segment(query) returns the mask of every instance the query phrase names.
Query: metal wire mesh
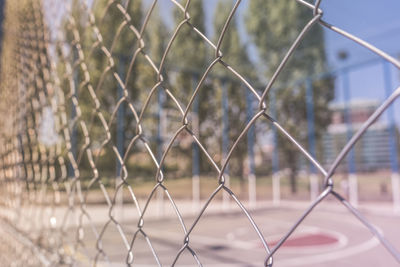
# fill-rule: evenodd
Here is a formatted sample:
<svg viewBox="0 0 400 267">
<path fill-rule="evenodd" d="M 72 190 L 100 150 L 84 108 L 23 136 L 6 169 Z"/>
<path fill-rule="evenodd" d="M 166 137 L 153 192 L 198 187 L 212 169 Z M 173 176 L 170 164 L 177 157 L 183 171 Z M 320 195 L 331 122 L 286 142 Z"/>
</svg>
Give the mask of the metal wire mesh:
<svg viewBox="0 0 400 267">
<path fill-rule="evenodd" d="M 216 43 L 211 40 L 191 23 L 188 10 L 193 0 L 182 3 L 172 0 L 181 12 L 182 20 L 175 29 L 159 61 L 152 58 L 147 49 L 148 43 L 144 37 L 157 0 L 149 6 L 144 20 L 139 26 L 132 23 L 133 19 L 126 9 L 128 1 L 107 1 L 100 22 L 113 7 L 119 11 L 121 21 L 115 29 L 113 36 L 103 36 L 99 28 L 99 22 L 89 4 L 74 2 L 82 5 L 88 23 L 83 30 L 73 13 L 73 5 L 55 1 L 26 0 L 8 3 L 2 60 L 1 135 L 1 177 L 2 225 L 1 244 L 8 253 L 0 256 L 6 263 L 10 258 L 19 259 L 12 264 L 25 266 L 46 265 L 100 265 L 109 261 L 107 253 L 103 248 L 103 236 L 110 228 L 114 229 L 126 251 L 126 265 L 135 264 L 135 242 L 140 238 L 145 240 L 157 265 L 164 265 L 146 230 L 146 219 L 157 192 L 162 192 L 176 214 L 182 233 L 181 246 L 172 257 L 172 265 L 176 264 L 185 252 L 189 252 L 196 264 L 202 266 L 202 260 L 191 245 L 190 237 L 217 194 L 223 191 L 236 203 L 248 220 L 248 227 L 253 229 L 260 240 L 265 251 L 265 266 L 272 266 L 274 255 L 310 213 L 330 195 L 338 201 L 380 240 L 383 246 L 400 262 L 400 254 L 364 216 L 336 191 L 333 185 L 334 172 L 349 151 L 371 125 L 393 102 L 400 94 L 400 88 L 396 89 L 371 116 L 344 147 L 327 171 L 285 128 L 268 113 L 265 101 L 274 83 L 310 28 L 320 26 L 336 32 L 378 55 L 400 69 L 400 62 L 367 42 L 323 20 L 323 11 L 319 8 L 321 1 L 317 1 L 313 4 L 300 0 L 295 2 L 312 10 L 312 16 L 292 44 L 263 91 L 259 93 L 249 81 L 224 60 L 221 44 L 241 1 L 235 2 Z M 249 129 L 259 120 L 267 121 L 309 160 L 325 178 L 324 189 L 302 214 L 277 244 L 271 247 L 247 209 L 231 189 L 224 174 L 233 153 Z M 241 132 L 221 163 L 216 162 L 205 145 L 201 142 L 191 110 L 211 70 L 218 64 L 235 76 L 258 100 L 258 110 Z M 218 183 L 198 212 L 194 220 L 189 223 L 185 220 L 168 189 L 166 182 L 168 178 L 163 172 L 165 161 L 181 134 L 189 135 L 216 172 Z M 170 67 L 164 64 L 172 49 L 180 49 L 175 45 L 176 37 L 184 27 L 189 27 L 211 49 L 215 50 L 215 56 L 197 82 L 195 88 L 188 101 L 184 102 L 170 89 L 165 75 Z M 151 125 L 145 121 L 158 91 L 163 91 L 179 114 L 179 125 L 159 158 L 146 136 L 146 131 Z M 127 180 L 128 172 L 126 161 L 133 149 L 141 149 L 152 159 L 154 172 L 154 186 L 143 205 L 139 205 L 133 185 Z M 135 129 L 126 151 L 122 154 L 118 150 L 114 139 L 116 117 L 122 105 L 126 105 Z M 128 87 L 130 75 L 141 75 L 140 71 L 133 74 L 132 70 L 139 59 L 150 67 L 153 76 L 151 90 L 140 88 L 143 95 L 138 104 Z M 133 232 L 126 231 L 116 214 L 118 197 L 122 190 L 128 191 L 137 216 L 136 226 Z M 101 172 L 101 158 L 106 152 L 120 163 L 119 181 L 114 191 L 110 190 L 104 183 Z M 127 34 L 134 37 L 134 48 L 130 53 L 129 61 L 122 75 L 116 63 L 120 61 L 114 50 Z M 87 200 L 93 188 L 98 188 L 109 207 L 106 212 L 91 213 Z M 115 100 L 111 110 L 104 106 L 104 99 L 107 95 L 107 82 L 122 88 L 122 95 Z M 102 70 L 93 68 L 91 58 L 102 57 L 107 62 Z M 64 9 L 68 19 L 63 25 L 58 18 L 60 9 Z M 100 227 L 96 224 L 97 216 L 104 216 L 108 218 Z M 85 168 L 89 169 L 90 179 L 84 182 L 82 176 Z M 43 126 L 43 116 L 49 116 L 50 128 Z M 92 39 L 88 48 L 84 51 L 87 35 Z M 56 129 L 55 134 L 47 131 L 52 127 Z M 77 98 L 84 91 L 86 98 Z M 92 84 L 96 74 L 98 83 Z"/>
</svg>

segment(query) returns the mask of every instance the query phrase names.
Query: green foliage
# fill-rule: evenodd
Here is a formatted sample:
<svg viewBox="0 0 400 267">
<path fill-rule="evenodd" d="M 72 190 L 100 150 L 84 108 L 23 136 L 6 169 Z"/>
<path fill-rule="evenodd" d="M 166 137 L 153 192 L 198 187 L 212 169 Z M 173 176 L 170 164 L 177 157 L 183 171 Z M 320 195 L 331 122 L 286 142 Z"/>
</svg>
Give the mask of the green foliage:
<svg viewBox="0 0 400 267">
<path fill-rule="evenodd" d="M 195 87 L 200 79 L 207 66 L 209 56 L 205 41 L 201 37 L 193 28 L 194 27 L 204 34 L 205 30 L 204 19 L 203 1 L 196 0 L 189 3 L 188 10 L 190 17 L 188 22 L 182 25 L 172 45 L 166 64 L 172 66 L 172 70 L 177 71 L 175 77 L 174 82 L 171 86 L 171 90 L 181 104 L 185 107 L 194 91 Z M 206 123 L 207 111 L 207 104 L 210 99 L 210 90 L 205 83 L 201 89 L 195 100 L 199 102 L 199 113 L 198 111 L 199 128 L 202 129 L 202 124 Z M 175 23 L 177 27 L 181 22 L 185 20 L 185 13 L 176 5 L 173 11 Z M 181 146 L 180 149 L 185 157 L 190 157 L 192 153 L 191 147 L 186 147 Z M 191 172 L 191 166 L 188 166 L 187 173 Z M 205 136 L 199 140 L 204 141 Z M 194 129 L 197 125 L 191 125 Z"/>
<path fill-rule="evenodd" d="M 94 14 L 96 21 L 95 23 L 101 36 L 102 43 L 98 43 L 99 36 L 96 33 L 96 29 L 92 24 L 89 30 L 86 34 L 85 45 L 87 50 L 88 62 L 92 82 L 96 89 L 96 93 L 102 100 L 106 107 L 114 107 L 116 98 L 118 85 L 112 73 L 116 71 L 124 81 L 128 74 L 129 78 L 127 85 L 132 100 L 138 95 L 138 87 L 136 83 L 136 73 L 141 63 L 139 57 L 134 65 L 130 74 L 126 73 L 131 59 L 134 52 L 138 46 L 138 38 L 134 32 L 140 30 L 142 18 L 141 1 L 127 1 L 126 11 L 131 21 L 125 23 L 126 19 L 123 15 L 116 1 L 111 5 L 106 1 L 97 1 L 93 9 Z M 103 45 L 113 56 L 114 64 L 114 68 L 106 72 L 107 69 L 110 65 L 110 60 L 104 52 Z M 105 80 L 101 84 L 101 78 Z"/>
<path fill-rule="evenodd" d="M 223 54 L 223 60 L 234 67 L 239 73 L 243 75 L 247 78 L 253 79 L 257 78 L 251 73 L 250 69 L 251 63 L 249 59 L 246 51 L 246 47 L 242 43 L 242 41 L 239 35 L 239 32 L 237 24 L 236 16 L 233 16 L 229 25 L 227 29 L 220 49 Z M 216 8 L 214 18 L 214 30 L 216 35 L 214 39 L 216 44 L 220 34 L 230 13 L 233 6 L 234 1 L 230 0 L 228 1 L 224 0 L 220 0 Z M 223 71 L 217 70 L 221 73 Z"/>
<path fill-rule="evenodd" d="M 95 23 L 90 17 L 79 0 L 74 0 L 72 7 L 72 16 L 76 24 L 71 26 L 71 21 L 65 21 L 65 29 L 68 43 L 72 43 L 78 36 L 90 75 L 90 81 L 101 104 L 100 109 L 108 122 L 118 100 L 118 85 L 113 73 L 117 72 L 124 81 L 127 76 L 127 88 L 131 102 L 138 113 L 151 90 L 157 82 L 157 73 L 148 61 L 149 57 L 155 66 L 159 66 L 170 35 L 156 7 L 151 16 L 143 35 L 145 47 L 138 53 L 139 41 L 137 37 L 143 24 L 142 1 L 126 1 L 127 15 L 130 19 L 127 24 L 118 1 L 96 1 L 93 10 Z M 312 12 L 292 0 L 251 0 L 249 4 L 246 26 L 253 41 L 266 68 L 266 77 L 270 77 L 303 27 L 312 18 Z M 189 20 L 181 26 L 166 59 L 162 86 L 169 89 L 182 105 L 186 106 L 199 80 L 214 56 L 214 50 L 209 48 L 207 43 L 194 28 L 205 35 L 205 25 L 203 1 L 191 0 L 188 8 Z M 305 96 L 305 84 L 293 86 L 294 82 L 324 70 L 325 64 L 323 33 L 320 27 L 314 26 L 303 40 L 274 85 L 277 93 L 276 102 L 278 113 L 277 118 L 289 132 L 304 143 L 307 135 Z M 229 105 L 229 137 L 231 146 L 246 124 L 246 113 L 245 88 L 238 79 L 224 67 L 217 63 L 208 77 L 213 79 L 204 83 L 196 98 L 199 103 L 199 116 L 200 140 L 213 155 L 220 153 L 221 136 L 214 134 L 221 126 L 221 87 L 223 82 L 228 91 Z M 257 82 L 258 77 L 251 68 L 252 64 L 241 40 L 235 16 L 233 17 L 221 44 L 222 60 L 230 65 L 249 81 Z M 93 141 L 101 142 L 105 137 L 103 128 L 93 112 L 95 104 L 85 85 L 82 85 L 84 74 L 82 68 L 76 68 L 74 75 L 75 83 L 80 86 L 78 94 L 79 105 L 82 110 L 82 118 L 91 125 L 89 131 Z M 316 131 L 317 136 L 321 134 L 328 123 L 329 113 L 327 103 L 333 98 L 332 79 L 328 78 L 314 82 L 314 96 Z M 216 9 L 213 23 L 215 35 L 213 39 L 216 44 L 235 1 L 219 1 Z M 298 165 L 298 154 L 294 146 L 280 137 L 279 144 L 283 166 L 291 168 L 294 178 Z M 151 118 L 157 112 L 157 90 L 150 100 L 142 122 L 146 137 L 156 136 L 157 119 Z M 246 142 L 240 142 L 230 163 L 232 175 L 242 177 L 246 153 Z M 125 115 L 127 140 L 135 135 L 135 121 L 130 113 Z M 113 153 L 108 147 L 100 161 L 102 165 L 112 169 Z M 185 13 L 174 4 L 175 27 L 185 21 Z M 192 152 L 190 146 L 179 146 L 179 153 L 189 158 Z M 202 171 L 208 171 L 210 167 L 205 156 L 201 155 Z M 71 47 L 70 62 L 76 62 L 79 51 Z M 110 58 L 104 52 L 104 48 L 111 53 L 114 65 L 110 66 Z M 168 98 L 166 108 L 175 108 L 175 104 Z M 131 70 L 127 73 L 135 52 L 138 52 Z M 112 138 L 115 138 L 115 124 L 111 125 Z"/>
<path fill-rule="evenodd" d="M 200 76 L 207 66 L 207 56 L 208 58 L 205 42 L 198 33 L 195 32 L 192 27 L 196 27 L 200 32 L 205 33 L 203 2 L 201 1 L 191 1 L 188 10 L 190 17 L 189 22 L 182 25 L 172 45 L 169 59 L 174 63 L 173 68 L 177 69 L 179 72 L 176 78 L 176 82 L 171 90 L 183 101 L 187 102 L 194 89 L 193 86 L 193 76 L 200 80 Z M 178 25 L 184 20 L 184 12 L 176 6 L 173 12 L 174 14 L 175 24 Z"/>
<path fill-rule="evenodd" d="M 74 0 L 71 6 L 71 14 L 67 14 L 64 23 L 64 28 L 67 44 L 73 44 L 78 43 L 80 50 L 74 45 L 69 45 L 70 53 L 68 59 L 72 66 L 78 66 L 73 69 L 73 82 L 76 88 L 79 107 L 82 113 L 81 118 L 88 127 L 91 148 L 94 152 L 99 148 L 101 143 L 107 138 L 105 129 L 96 113 L 96 105 L 88 87 L 92 87 L 96 96 L 100 102 L 99 112 L 103 114 L 108 123 L 118 100 L 118 89 L 119 85 L 113 73 L 117 73 L 124 83 L 127 78 L 126 87 L 129 93 L 130 100 L 135 106 L 141 102 L 138 97 L 140 89 L 137 80 L 137 71 L 141 69 L 144 61 L 139 56 L 128 75 L 127 70 L 135 52 L 138 48 L 138 34 L 142 25 L 142 1 L 124 1 L 124 6 L 117 1 L 95 1 L 92 11 L 94 17 L 90 16 L 86 6 L 82 4 L 81 0 Z M 98 159 L 98 168 L 102 168 L 107 172 L 114 172 L 115 164 L 115 157 L 111 147 L 106 145 Z M 124 116 L 126 129 L 135 129 L 133 115 L 127 111 Z M 78 149 L 84 148 L 84 134 L 78 122 L 76 126 L 77 131 Z M 116 134 L 115 119 L 110 128 L 113 143 L 115 143 Z M 81 166 L 86 170 L 90 170 L 89 163 L 82 159 Z M 89 83 L 85 83 L 85 75 L 84 64 L 90 77 Z M 73 117 L 73 108 L 68 106 L 68 116 Z M 70 87 L 67 83 L 63 83 L 66 87 L 64 91 L 69 94 Z M 65 72 L 61 63 L 58 71 Z M 79 62 L 81 52 L 83 62 Z M 78 150 L 78 156 L 84 152 Z"/>
<path fill-rule="evenodd" d="M 326 65 L 323 34 L 322 28 L 318 25 L 314 25 L 307 34 L 274 84 L 276 91 L 276 101 L 277 119 L 290 134 L 294 136 L 304 144 L 307 136 L 307 120 L 305 94 L 306 89 L 304 84 L 294 85 L 298 81 L 314 74 L 324 72 Z M 302 29 L 312 17 L 312 11 L 294 1 L 288 0 L 251 0 L 249 4 L 246 21 L 248 31 L 257 48 L 262 61 L 266 66 L 266 77 L 270 78 Z M 330 115 L 327 103 L 333 99 L 333 80 L 330 76 L 313 83 L 315 126 L 316 137 L 321 135 L 329 122 Z M 291 170 L 292 193 L 296 191 L 296 176 L 299 165 L 299 155 L 295 146 L 284 137 L 279 135 L 280 162 Z"/>
<path fill-rule="evenodd" d="M 145 46 L 143 50 L 148 56 L 148 57 L 157 68 L 159 67 L 161 61 L 167 46 L 168 39 L 170 34 L 162 19 L 159 13 L 158 6 L 156 5 L 153 10 L 150 18 L 147 24 L 146 29 L 144 33 Z M 144 64 L 140 64 L 138 71 L 139 75 L 136 76 L 137 83 L 146 96 L 155 85 L 158 81 L 158 73 L 149 62 L 144 62 Z M 168 85 L 168 74 L 166 73 L 165 66 L 161 72 L 163 79 L 163 86 Z M 153 110 L 154 114 L 157 110 Z M 161 87 L 157 89 L 162 90 Z M 157 98 L 156 96 L 153 98 Z"/>
<path fill-rule="evenodd" d="M 233 141 L 237 139 L 246 124 L 246 92 L 247 88 L 240 83 L 239 80 L 222 66 L 218 65 L 215 69 L 217 75 L 227 77 L 221 82 L 219 78 L 215 84 L 219 92 L 217 95 L 218 101 L 216 104 L 220 109 L 222 100 L 221 91 L 222 82 L 226 86 L 228 98 L 228 107 L 229 141 L 229 146 L 233 146 Z M 246 52 L 246 48 L 241 41 L 237 25 L 236 17 L 234 16 L 231 21 L 222 41 L 220 50 L 223 54 L 223 60 L 231 66 L 247 79 L 255 80 L 255 75 L 251 73 L 251 63 Z M 233 1 L 219 1 L 215 11 L 214 20 L 215 43 L 217 43 L 222 30 L 233 6 Z M 232 175 L 240 177 L 243 181 L 243 170 L 247 148 L 247 144 L 245 141 L 239 143 L 232 157 L 230 165 L 230 171 Z"/>
<path fill-rule="evenodd" d="M 195 0 L 197 1 L 191 1 L 188 10 L 190 17 L 189 22 L 182 25 L 172 47 L 171 53 L 171 57 L 176 65 L 175 67 L 179 69 L 187 69 L 187 70 L 199 72 L 206 67 L 207 61 L 205 41 L 200 36 L 200 35 L 193 30 L 192 26 L 197 28 L 200 32 L 205 33 L 203 2 L 203 1 Z M 179 25 L 185 18 L 184 13 L 179 7 L 175 7 L 173 12 L 176 25 Z"/>
</svg>

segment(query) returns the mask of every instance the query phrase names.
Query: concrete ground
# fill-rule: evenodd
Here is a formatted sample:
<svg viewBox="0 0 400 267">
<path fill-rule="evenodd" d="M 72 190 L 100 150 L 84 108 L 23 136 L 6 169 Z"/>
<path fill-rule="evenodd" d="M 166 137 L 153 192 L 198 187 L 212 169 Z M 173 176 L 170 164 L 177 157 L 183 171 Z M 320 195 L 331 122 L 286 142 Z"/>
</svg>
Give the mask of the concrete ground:
<svg viewBox="0 0 400 267">
<path fill-rule="evenodd" d="M 274 256 L 274 266 L 400 266 L 392 256 L 368 230 L 368 229 L 339 203 L 331 199 L 320 204 L 302 223 Z M 233 201 L 228 208 L 222 209 L 220 203 L 212 203 L 191 232 L 189 244 L 203 266 L 262 266 L 267 254 L 251 223 Z M 133 247 L 133 266 L 157 266 L 156 256 L 162 266 L 171 266 L 183 244 L 185 234 L 182 226 L 171 208 L 165 207 L 162 216 L 149 212 L 144 218 L 143 233 L 138 234 Z M 284 202 L 279 206 L 274 206 L 269 203 L 260 203 L 250 213 L 271 248 L 279 241 L 301 215 L 307 206 L 308 202 Z M 363 215 L 382 232 L 395 247 L 400 251 L 400 233 L 399 228 L 400 216 L 393 214 L 390 203 L 370 203 L 359 208 Z M 111 222 L 105 229 L 102 241 L 102 248 L 108 256 L 108 261 L 99 255 L 99 266 L 125 266 L 127 251 L 122 238 L 115 224 Z M 123 212 L 116 210 L 123 232 L 129 244 L 137 229 L 138 218 L 134 209 L 125 206 Z M 92 234 L 89 227 L 85 226 L 85 238 L 86 250 L 79 248 L 78 255 L 82 266 L 86 266 L 96 253 L 95 246 L 96 237 Z M 190 202 L 176 203 L 183 215 L 184 226 L 189 229 L 195 220 L 197 211 L 193 210 Z M 179 257 L 176 266 L 197 266 L 195 259 L 187 248 Z M 100 218 L 107 213 L 105 208 L 97 207 L 97 211 L 91 215 L 96 219 L 95 227 L 99 233 L 103 230 Z M 151 206 L 149 210 L 158 210 Z M 148 240 L 144 239 L 144 234 L 148 236 Z M 150 242 L 154 251 L 149 248 Z M 167 201 L 164 205 L 169 206 Z"/>
</svg>

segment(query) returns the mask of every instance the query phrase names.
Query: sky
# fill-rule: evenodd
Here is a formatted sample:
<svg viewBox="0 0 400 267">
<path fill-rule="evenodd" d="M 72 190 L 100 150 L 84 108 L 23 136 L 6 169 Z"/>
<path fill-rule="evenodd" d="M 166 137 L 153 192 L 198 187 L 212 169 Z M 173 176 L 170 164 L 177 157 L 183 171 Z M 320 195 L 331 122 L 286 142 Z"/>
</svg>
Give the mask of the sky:
<svg viewBox="0 0 400 267">
<path fill-rule="evenodd" d="M 368 42 L 396 58 L 400 58 L 400 0 L 382 0 L 378 1 L 366 0 L 326 0 L 320 5 L 324 12 L 323 19 L 327 22 L 355 35 Z M 376 54 L 346 38 L 326 28 L 324 32 L 326 54 L 328 61 L 328 70 L 338 70 L 349 66 L 350 95 L 352 99 L 373 99 L 382 101 L 385 97 L 382 62 Z M 256 63 L 260 61 L 255 47 L 251 45 L 251 41 L 246 33 L 245 22 L 247 7 L 250 0 L 242 0 L 237 12 L 237 20 L 243 43 L 248 44 L 249 57 Z M 209 37 L 213 36 L 212 22 L 218 0 L 203 0 L 205 15 L 206 35 Z M 158 2 L 167 25 L 174 26 L 171 10 L 174 4 L 170 1 L 163 0 Z M 342 76 L 339 71 L 335 85 L 335 102 L 343 102 Z M 400 85 L 400 72 L 395 68 L 390 66 L 391 83 L 392 91 Z M 348 56 L 346 60 L 339 60 L 338 51 L 346 51 Z M 395 104 L 395 112 L 400 115 L 400 104 L 398 100 Z M 400 117 L 395 119 L 400 123 Z"/>
<path fill-rule="evenodd" d="M 322 0 L 321 7 L 324 12 L 323 19 L 327 22 L 355 35 L 379 48 L 394 57 L 400 58 L 400 0 Z M 329 70 L 338 70 L 344 67 L 349 67 L 350 94 L 352 99 L 375 99 L 381 101 L 385 98 L 382 61 L 372 52 L 356 44 L 352 41 L 326 28 L 324 32 L 325 47 Z M 249 56 L 255 64 L 262 65 L 256 49 L 246 33 L 245 21 L 248 4 L 251 0 L 242 0 L 236 14 L 240 34 L 243 43 L 247 44 Z M 216 11 L 217 0 L 202 0 L 205 14 L 206 36 L 211 39 L 214 35 L 213 28 L 213 21 Z M 172 30 L 174 26 L 172 11 L 174 4 L 171 0 L 159 0 L 157 4 L 165 22 Z M 335 85 L 335 102 L 343 102 L 342 76 L 339 71 Z M 390 66 L 392 91 L 400 85 L 400 71 Z M 339 51 L 346 51 L 349 57 L 345 60 L 340 60 L 337 55 Z M 395 113 L 400 114 L 400 105 L 399 100 L 395 103 Z M 143 0 L 145 9 L 154 0 Z M 400 115 L 396 119 L 400 124 Z M 55 10 L 62 10 L 62 7 Z M 177 2 L 186 2 L 181 0 Z"/>
<path fill-rule="evenodd" d="M 400 1 L 396 0 L 383 0 L 379 1 L 365 0 L 354 0 L 350 1 L 347 0 L 323 1 L 321 7 L 324 11 L 324 20 L 354 34 L 394 57 L 400 58 L 400 18 L 399 14 L 400 8 Z M 326 52 L 329 64 L 334 69 L 340 68 L 346 66 L 353 66 L 359 64 L 359 67 L 350 68 L 349 78 L 350 84 L 350 94 L 353 99 L 375 99 L 382 102 L 386 95 L 384 87 L 384 78 L 382 62 L 377 55 L 332 31 L 327 30 L 325 34 Z M 400 72 L 395 68 L 389 64 L 390 68 L 391 85 L 393 91 L 400 85 Z M 336 101 L 341 102 L 343 99 L 342 76 L 339 76 L 336 82 Z M 338 60 L 337 53 L 342 50 L 348 51 L 348 60 Z M 400 104 L 398 99 L 394 104 L 395 114 L 400 114 Z M 396 116 L 396 121 L 400 123 L 400 116 Z M 361 64 L 372 60 L 371 64 Z"/>
</svg>

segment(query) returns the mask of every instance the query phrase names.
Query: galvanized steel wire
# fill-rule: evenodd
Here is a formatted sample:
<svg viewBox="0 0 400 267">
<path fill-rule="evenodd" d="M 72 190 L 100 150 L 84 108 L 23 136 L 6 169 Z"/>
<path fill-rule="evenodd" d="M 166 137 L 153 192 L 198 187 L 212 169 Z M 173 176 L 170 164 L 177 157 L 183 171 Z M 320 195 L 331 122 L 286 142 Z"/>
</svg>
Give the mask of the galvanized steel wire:
<svg viewBox="0 0 400 267">
<path fill-rule="evenodd" d="M 1 215 L 4 234 L 1 239 L 14 240 L 2 242 L 2 247 L 12 243 L 8 249 L 25 265 L 66 265 L 82 264 L 79 252 L 88 250 L 84 232 L 90 230 L 96 239 L 94 253 L 85 254 L 91 265 L 109 261 L 108 256 L 103 247 L 103 235 L 109 227 L 114 226 L 126 250 L 126 265 L 130 266 L 135 263 L 134 243 L 140 236 L 145 239 L 158 266 L 164 265 L 152 243 L 152 239 L 146 232 L 146 216 L 157 191 L 162 190 L 176 214 L 183 233 L 181 247 L 173 257 L 173 266 L 177 263 L 183 252 L 189 252 L 198 266 L 202 266 L 202 260 L 191 245 L 190 236 L 219 192 L 225 191 L 238 206 L 248 220 L 248 227 L 254 230 L 265 250 L 265 266 L 272 266 L 274 255 L 310 213 L 329 196 L 333 196 L 339 202 L 379 239 L 383 246 L 400 262 L 400 252 L 363 215 L 334 189 L 335 170 L 350 150 L 374 122 L 400 96 L 400 87 L 395 89 L 390 97 L 385 100 L 356 133 L 338 155 L 328 170 L 277 121 L 267 111 L 266 99 L 280 74 L 310 28 L 321 26 L 333 31 L 373 52 L 400 70 L 400 62 L 371 44 L 324 20 L 319 0 L 314 4 L 301 0 L 296 0 L 297 4 L 310 8 L 310 20 L 299 34 L 261 93 L 234 67 L 225 62 L 221 44 L 241 1 L 235 2 L 216 43 L 211 40 L 191 23 L 188 10 L 192 0 L 188 0 L 185 4 L 174 0 L 170 0 L 180 11 L 183 19 L 174 29 L 160 62 L 155 62 L 147 52 L 144 34 L 157 1 L 148 6 L 144 20 L 140 27 L 132 23 L 132 19 L 127 10 L 127 1 L 109 0 L 103 18 L 113 5 L 119 10 L 122 22 L 115 31 L 115 36 L 106 36 L 112 39 L 111 46 L 107 47 L 90 4 L 81 1 L 92 32 L 84 34 L 95 36 L 89 51 L 99 50 L 107 60 L 106 68 L 102 69 L 98 84 L 93 84 L 87 60 L 95 54 L 84 52 L 82 32 L 68 5 L 59 1 L 25 0 L 28 6 L 18 18 L 18 25 L 8 25 L 5 39 L 12 47 L 5 45 L 3 57 L 1 114 L 3 118 L 1 138 L 1 199 L 4 210 Z M 251 127 L 259 120 L 267 121 L 309 160 L 324 178 L 324 189 L 295 222 L 290 229 L 272 248 L 251 214 L 227 184 L 224 173 L 236 148 Z M 216 162 L 193 128 L 191 109 L 211 71 L 216 65 L 220 65 L 241 81 L 243 85 L 258 101 L 258 110 L 244 128 L 229 150 L 221 165 Z M 218 174 L 218 184 L 202 206 L 192 223 L 187 223 L 165 184 L 164 163 L 178 137 L 183 133 L 189 134 Z M 169 72 L 165 62 L 172 49 L 179 49 L 179 45 L 172 47 L 182 27 L 190 27 L 215 54 L 208 67 L 200 77 L 188 102 L 183 104 L 168 87 L 163 74 Z M 142 122 L 148 112 L 150 103 L 159 90 L 163 91 L 180 113 L 181 124 L 166 146 L 161 158 L 157 159 L 156 152 L 145 137 L 146 125 Z M 144 206 L 140 206 L 134 189 L 127 179 L 126 160 L 136 146 L 142 146 L 153 162 L 155 171 L 154 186 Z M 139 109 L 133 102 L 127 86 L 131 70 L 140 56 L 151 66 L 155 75 L 153 86 Z M 123 103 L 135 119 L 136 130 L 124 154 L 120 154 L 113 140 L 111 128 Z M 105 147 L 110 147 L 121 166 L 120 181 L 114 192 L 110 194 L 100 178 L 98 160 Z M 127 189 L 138 214 L 136 230 L 131 235 L 124 229 L 115 214 L 115 205 L 118 194 L 123 188 Z M 121 38 L 121 32 L 126 29 L 136 37 L 136 46 L 131 55 L 125 77 L 117 71 L 114 49 Z M 90 207 L 86 202 L 90 189 L 98 185 L 108 206 L 107 219 L 99 231 L 88 211 Z M 99 96 L 107 91 L 102 82 L 107 75 L 111 76 L 114 84 L 122 88 L 123 93 L 110 112 L 103 108 Z M 54 114 L 54 123 L 59 140 L 50 146 L 45 146 L 40 140 L 41 117 L 45 111 Z M 68 19 L 67 28 L 72 37 L 69 41 L 56 21 L 58 5 L 64 5 Z M 90 94 L 91 118 L 82 116 L 82 105 L 77 96 L 82 90 Z M 83 160 L 90 164 L 91 178 L 88 186 L 82 186 L 81 175 Z M 94 120 L 98 121 L 102 131 L 100 140 L 93 140 L 91 129 Z M 76 128 L 83 136 L 77 152 L 73 151 L 73 132 Z M 57 213 L 64 198 L 68 205 L 61 215 Z M 76 83 L 76 72 L 82 73 L 83 79 Z M 67 113 L 71 106 L 76 111 L 72 118 Z M 95 141 L 101 144 L 96 150 L 90 145 Z M 20 8 L 14 2 L 8 10 Z M 68 168 L 72 168 L 72 178 L 68 174 Z M 65 43 L 74 49 L 65 49 Z"/>
</svg>

